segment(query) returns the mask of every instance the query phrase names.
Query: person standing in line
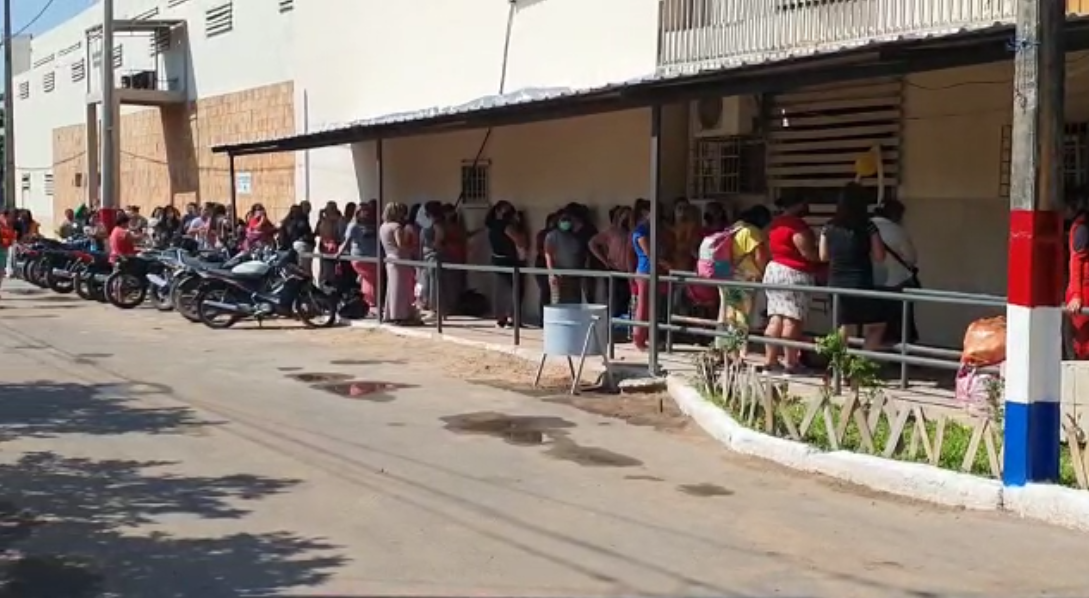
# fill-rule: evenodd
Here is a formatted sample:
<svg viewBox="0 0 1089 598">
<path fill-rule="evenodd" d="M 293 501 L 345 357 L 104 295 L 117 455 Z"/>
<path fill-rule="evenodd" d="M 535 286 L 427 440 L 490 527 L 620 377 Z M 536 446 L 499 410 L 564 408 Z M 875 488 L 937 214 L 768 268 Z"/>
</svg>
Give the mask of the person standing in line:
<svg viewBox="0 0 1089 598">
<path fill-rule="evenodd" d="M 612 210 L 612 220 L 609 227 L 596 235 L 590 240 L 589 249 L 592 254 L 611 271 L 628 274 L 634 270 L 630 238 L 632 209 L 624 205 Z M 625 318 L 630 310 L 631 294 L 630 280 L 617 279 L 612 286 L 613 294 L 608 298 L 611 318 Z M 616 329 L 614 333 L 614 340 L 622 343 L 627 334 L 627 329 Z"/>
<path fill-rule="evenodd" d="M 579 304 L 583 302 L 582 277 L 554 272 L 562 270 L 581 270 L 586 268 L 588 249 L 578 234 L 580 223 L 577 214 L 565 210 L 559 217 L 556 228 L 545 237 L 545 255 L 546 267 L 550 271 L 549 278 L 551 301 L 552 305 L 569 304 Z"/>
<path fill-rule="evenodd" d="M 545 248 L 547 236 L 555 229 L 559 218 L 559 212 L 553 212 L 546 217 L 545 224 L 535 235 L 534 250 L 535 254 L 534 263 L 534 268 L 541 269 L 547 269 L 547 262 L 545 256 Z M 551 287 L 548 274 L 536 274 L 535 280 L 538 291 L 538 320 L 543 326 L 543 316 L 544 308 L 551 304 Z"/>
<path fill-rule="evenodd" d="M 655 252 L 651 249 L 650 230 L 651 207 L 649 200 L 639 199 L 635 203 L 634 216 L 636 223 L 632 233 L 632 245 L 635 256 L 637 274 L 649 275 L 651 266 L 651 257 Z M 633 280 L 633 304 L 632 315 L 634 320 L 648 322 L 650 316 L 650 292 L 658 293 L 661 300 L 659 305 L 665 305 L 662 285 L 657 289 L 652 289 L 647 278 Z M 659 271 L 669 271 L 671 264 L 664 256 L 668 254 L 665 249 L 672 247 L 672 240 L 669 235 L 664 235 L 658 246 Z M 648 349 L 649 328 L 637 325 L 632 332 L 633 343 L 638 350 Z"/>
<path fill-rule="evenodd" d="M 344 241 L 338 251 L 338 258 L 346 252 L 354 258 L 374 258 L 377 249 L 376 242 L 378 231 L 375 225 L 376 219 L 374 212 L 376 205 L 367 203 L 360 206 L 353 219 L 346 228 Z M 358 276 L 362 297 L 369 306 L 377 305 L 376 296 L 377 263 L 365 261 L 352 260 L 351 266 Z"/>
<path fill-rule="evenodd" d="M 11 247 L 15 244 L 18 236 L 16 231 L 12 223 L 12 213 L 8 210 L 4 209 L 0 214 L 0 287 L 7 275 L 7 265 L 9 264 Z"/>
<path fill-rule="evenodd" d="M 384 320 L 394 324 L 404 325 L 414 323 L 417 319 L 413 309 L 415 280 L 413 267 L 387 263 L 385 266 L 387 274 L 387 282 Z M 408 217 L 408 208 L 403 204 L 396 202 L 386 204 L 383 214 L 383 223 L 379 229 L 379 236 L 386 256 L 394 260 L 405 259 L 412 259 L 413 251 L 412 241 L 406 228 Z"/>
<path fill-rule="evenodd" d="M 832 288 L 874 290 L 874 264 L 882 264 L 886 258 L 885 247 L 876 226 L 869 217 L 868 211 L 870 191 L 853 182 L 845 187 L 837 204 L 835 216 L 822 228 L 818 247 L 821 260 L 829 264 L 828 286 Z M 861 329 L 864 350 L 875 351 L 880 348 L 884 336 L 885 322 L 885 310 L 880 300 L 850 295 L 841 295 L 838 302 L 840 310 L 837 314 L 841 336 L 847 338 L 854 329 Z"/>
<path fill-rule="evenodd" d="M 902 292 L 908 288 L 919 288 L 916 250 L 908 232 L 902 224 L 906 210 L 903 203 L 895 199 L 888 199 L 876 209 L 872 220 L 877 228 L 885 248 L 886 258 L 883 262 L 874 264 L 874 279 L 876 288 L 891 292 Z M 914 317 L 914 303 L 907 302 L 907 320 L 904 320 L 904 310 L 899 302 L 892 300 L 884 301 L 886 312 L 886 327 L 883 340 L 887 344 L 896 344 L 901 342 L 905 328 L 907 332 L 906 338 L 908 343 L 914 343 L 919 339 Z"/>
<path fill-rule="evenodd" d="M 508 268 L 523 266 L 519 256 L 519 247 L 526 242 L 515 226 L 515 209 L 509 201 L 501 200 L 494 205 L 484 219 L 491 251 L 491 265 Z M 513 306 L 513 273 L 501 272 L 495 274 L 495 284 L 493 302 L 497 327 L 504 328 L 510 323 L 515 309 L 520 306 Z"/>
<path fill-rule="evenodd" d="M 322 255 L 331 255 L 336 253 L 343 241 L 341 234 L 341 222 L 343 218 L 335 201 L 329 201 L 320 213 L 316 230 L 317 240 L 317 245 Z M 335 284 L 337 260 L 328 258 L 321 258 L 319 266 L 319 275 L 318 279 L 322 284 L 331 285 Z"/>
<path fill-rule="evenodd" d="M 776 203 L 782 212 L 772 220 L 768 235 L 771 260 L 766 269 L 763 278 L 764 284 L 782 286 L 816 286 L 815 275 L 821 262 L 814 233 L 804 218 L 808 213 L 808 202 L 803 195 L 786 192 Z M 802 339 L 810 305 L 810 294 L 801 291 L 775 290 L 765 290 L 767 306 L 768 322 L 764 335 L 770 338 L 797 341 Z M 765 347 L 765 369 L 785 369 L 787 373 L 798 373 L 801 368 L 799 349 L 767 343 Z"/>
</svg>

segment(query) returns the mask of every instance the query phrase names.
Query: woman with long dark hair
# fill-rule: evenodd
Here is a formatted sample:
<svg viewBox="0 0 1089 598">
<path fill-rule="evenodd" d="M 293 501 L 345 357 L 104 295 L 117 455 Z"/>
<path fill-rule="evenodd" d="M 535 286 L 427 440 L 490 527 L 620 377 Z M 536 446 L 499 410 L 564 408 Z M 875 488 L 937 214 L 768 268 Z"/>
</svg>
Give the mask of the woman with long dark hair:
<svg viewBox="0 0 1089 598">
<path fill-rule="evenodd" d="M 509 268 L 524 266 L 520 255 L 524 252 L 525 239 L 517 224 L 516 210 L 510 202 L 504 200 L 496 202 L 486 215 L 485 222 L 491 254 L 491 265 Z M 513 304 L 513 273 L 500 272 L 495 274 L 495 285 L 493 295 L 493 309 L 497 326 L 502 328 L 508 325 L 516 309 L 521 307 Z"/>
<path fill-rule="evenodd" d="M 873 273 L 874 265 L 884 263 L 886 251 L 877 227 L 869 217 L 868 209 L 871 191 L 857 184 L 853 183 L 844 188 L 838 201 L 834 217 L 824 226 L 819 239 L 819 252 L 821 260 L 829 264 L 828 277 L 828 286 L 832 288 L 875 290 Z M 885 310 L 880 300 L 855 296 L 841 295 L 838 300 L 839 310 L 836 314 L 842 336 L 847 337 L 854 329 L 860 329 L 864 342 L 864 349 L 872 351 L 879 348 L 882 342 L 885 326 Z"/>
</svg>

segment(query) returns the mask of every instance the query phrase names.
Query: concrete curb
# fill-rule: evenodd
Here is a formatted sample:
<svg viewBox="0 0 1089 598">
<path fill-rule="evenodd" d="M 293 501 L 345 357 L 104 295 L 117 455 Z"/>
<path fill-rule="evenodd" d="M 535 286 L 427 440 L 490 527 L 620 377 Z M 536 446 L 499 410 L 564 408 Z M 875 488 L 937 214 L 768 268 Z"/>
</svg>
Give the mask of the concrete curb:
<svg viewBox="0 0 1089 598">
<path fill-rule="evenodd" d="M 1021 516 L 1083 531 L 1089 531 L 1089 491 L 1047 484 L 1031 484 L 1020 488 L 1005 488 L 1003 496 L 1005 509 Z"/>
<path fill-rule="evenodd" d="M 770 460 L 795 469 L 825 475 L 888 493 L 947 506 L 984 510 L 999 510 L 1002 505 L 1003 488 L 999 482 L 919 464 L 902 462 L 845 451 L 824 452 L 802 443 L 771 436 L 743 427 L 723 410 L 705 399 L 700 392 L 679 376 L 669 376 L 669 392 L 682 411 L 691 417 L 706 431 L 733 451 Z"/>
</svg>

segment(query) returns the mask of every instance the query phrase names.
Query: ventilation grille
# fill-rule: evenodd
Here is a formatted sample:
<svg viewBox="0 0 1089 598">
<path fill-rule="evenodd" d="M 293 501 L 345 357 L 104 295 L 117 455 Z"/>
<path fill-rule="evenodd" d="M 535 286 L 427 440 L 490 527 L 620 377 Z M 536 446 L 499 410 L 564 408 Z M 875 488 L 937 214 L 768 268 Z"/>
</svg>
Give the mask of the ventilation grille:
<svg viewBox="0 0 1089 598">
<path fill-rule="evenodd" d="M 114 68 L 120 68 L 123 64 L 123 46 L 116 46 L 113 50 L 113 57 L 112 59 Z"/>
<path fill-rule="evenodd" d="M 24 191 L 30 191 L 31 187 L 31 176 L 28 174 L 22 174 L 21 177 L 21 189 Z"/>
<path fill-rule="evenodd" d="M 56 85 L 55 78 L 55 72 L 48 72 L 43 75 L 42 82 L 43 91 L 47 93 L 54 91 Z"/>
<path fill-rule="evenodd" d="M 30 86 L 28 81 L 24 81 L 19 84 L 18 90 L 18 94 L 20 99 L 28 99 L 30 95 Z"/>
<path fill-rule="evenodd" d="M 46 173 L 44 176 L 44 190 L 46 195 L 50 196 L 54 195 L 54 175 L 51 173 Z"/>
<path fill-rule="evenodd" d="M 78 82 L 84 80 L 86 76 L 86 64 L 84 59 L 81 59 L 71 65 L 71 78 L 72 82 Z"/>
<path fill-rule="evenodd" d="M 168 8 L 178 6 L 188 1 L 189 0 L 168 0 L 167 5 Z"/>
<path fill-rule="evenodd" d="M 150 9 L 131 18 L 134 20 L 148 20 L 158 16 L 159 14 L 159 10 L 157 7 Z"/>
<path fill-rule="evenodd" d="M 57 56 L 64 56 L 79 50 L 82 46 L 82 42 L 77 42 L 57 52 Z"/>
<path fill-rule="evenodd" d="M 37 68 L 47 64 L 51 62 L 55 59 L 55 54 L 50 54 L 46 56 L 33 62 L 33 68 Z"/>
<path fill-rule="evenodd" d="M 228 33 L 233 29 L 233 2 L 227 2 L 227 3 L 208 9 L 205 16 L 205 29 L 206 37 L 210 38 Z"/>
<path fill-rule="evenodd" d="M 279 13 L 291 12 L 294 8 L 294 0 L 279 0 Z"/>
</svg>

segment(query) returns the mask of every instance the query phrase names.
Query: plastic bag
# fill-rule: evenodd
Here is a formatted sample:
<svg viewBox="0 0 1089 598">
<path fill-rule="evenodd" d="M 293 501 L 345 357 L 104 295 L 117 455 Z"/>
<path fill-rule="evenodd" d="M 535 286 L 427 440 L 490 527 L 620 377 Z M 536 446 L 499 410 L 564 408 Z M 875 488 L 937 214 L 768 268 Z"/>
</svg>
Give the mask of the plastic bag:
<svg viewBox="0 0 1089 598">
<path fill-rule="evenodd" d="M 1006 360 L 1006 318 L 1001 316 L 973 321 L 968 327 L 963 342 L 961 364 L 979 367 L 983 367 L 1000 364 Z"/>
<path fill-rule="evenodd" d="M 993 415 L 993 410 L 998 407 L 997 403 L 1001 402 L 1001 385 L 1003 381 L 1003 376 L 979 371 L 975 366 L 964 365 L 957 372 L 955 383 L 955 399 L 971 416 L 988 417 Z M 999 396 L 991 397 L 996 392 Z"/>
</svg>

